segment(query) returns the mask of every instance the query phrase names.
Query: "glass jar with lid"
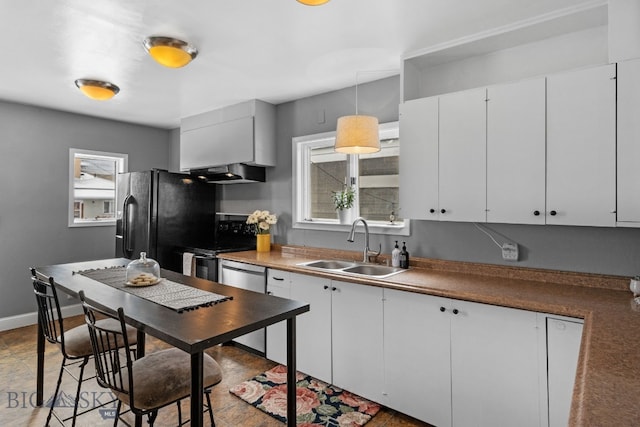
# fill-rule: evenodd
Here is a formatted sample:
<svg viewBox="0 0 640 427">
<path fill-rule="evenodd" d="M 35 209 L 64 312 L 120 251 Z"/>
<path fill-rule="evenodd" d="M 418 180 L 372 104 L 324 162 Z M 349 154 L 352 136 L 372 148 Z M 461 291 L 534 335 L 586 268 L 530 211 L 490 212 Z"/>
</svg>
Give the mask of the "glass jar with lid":
<svg viewBox="0 0 640 427">
<path fill-rule="evenodd" d="M 155 284 L 160 281 L 160 266 L 156 261 L 146 256 L 146 252 L 140 252 L 140 258 L 129 263 L 126 268 L 126 283 L 131 286 L 147 286 Z"/>
</svg>

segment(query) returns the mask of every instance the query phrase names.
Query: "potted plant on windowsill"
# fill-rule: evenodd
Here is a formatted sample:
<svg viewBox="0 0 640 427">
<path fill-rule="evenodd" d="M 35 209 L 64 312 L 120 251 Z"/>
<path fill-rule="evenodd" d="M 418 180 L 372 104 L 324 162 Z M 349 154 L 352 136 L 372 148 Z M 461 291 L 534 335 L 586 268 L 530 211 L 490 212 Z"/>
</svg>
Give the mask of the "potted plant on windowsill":
<svg viewBox="0 0 640 427">
<path fill-rule="evenodd" d="M 351 210 L 354 204 L 355 200 L 355 189 L 351 186 L 344 185 L 343 190 L 341 191 L 332 191 L 331 198 L 334 204 L 334 207 L 337 212 L 340 224 L 349 224 L 351 219 Z"/>
</svg>

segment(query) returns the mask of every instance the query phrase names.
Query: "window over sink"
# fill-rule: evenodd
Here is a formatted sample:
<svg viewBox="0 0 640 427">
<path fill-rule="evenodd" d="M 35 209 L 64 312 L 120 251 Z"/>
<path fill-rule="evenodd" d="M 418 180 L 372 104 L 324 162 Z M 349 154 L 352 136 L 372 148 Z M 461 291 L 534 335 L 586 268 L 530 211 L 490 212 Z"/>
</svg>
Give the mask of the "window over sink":
<svg viewBox="0 0 640 427">
<path fill-rule="evenodd" d="M 70 149 L 69 160 L 69 227 L 115 225 L 115 206 L 117 178 L 117 174 L 127 171 L 128 154 L 124 154 L 93 151 L 77 149 Z"/>
<path fill-rule="evenodd" d="M 293 174 L 294 196 L 293 206 L 294 228 L 300 228 L 324 230 L 342 230 L 350 227 L 351 222 L 341 224 L 332 198 L 332 194 L 351 186 L 355 191 L 353 207 L 349 211 L 350 221 L 360 216 L 367 220 L 372 233 L 404 235 L 409 235 L 409 221 L 402 218 L 402 212 L 399 203 L 399 147 L 400 143 L 398 121 L 379 125 L 381 149 L 378 153 L 355 155 L 342 154 L 334 151 L 335 132 L 324 133 L 293 138 Z"/>
</svg>

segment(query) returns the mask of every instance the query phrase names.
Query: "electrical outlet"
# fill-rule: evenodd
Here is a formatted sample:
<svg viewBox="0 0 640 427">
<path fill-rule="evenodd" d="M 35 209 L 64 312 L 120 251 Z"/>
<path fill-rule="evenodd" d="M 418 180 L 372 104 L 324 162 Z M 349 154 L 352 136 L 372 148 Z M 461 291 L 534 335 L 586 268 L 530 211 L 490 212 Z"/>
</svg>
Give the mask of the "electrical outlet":
<svg viewBox="0 0 640 427">
<path fill-rule="evenodd" d="M 503 243 L 502 248 L 502 257 L 504 260 L 513 261 L 518 261 L 518 247 L 517 243 Z"/>
</svg>

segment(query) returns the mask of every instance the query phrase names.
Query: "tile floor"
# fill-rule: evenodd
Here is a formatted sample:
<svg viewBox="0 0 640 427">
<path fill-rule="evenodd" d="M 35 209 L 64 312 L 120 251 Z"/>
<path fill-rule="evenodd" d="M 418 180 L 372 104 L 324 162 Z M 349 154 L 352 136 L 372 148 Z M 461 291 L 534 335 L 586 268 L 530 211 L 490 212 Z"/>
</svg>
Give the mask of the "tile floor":
<svg viewBox="0 0 640 427">
<path fill-rule="evenodd" d="M 35 407 L 36 337 L 36 326 L 29 326 L 0 333 L 0 426 L 44 426 L 48 411 L 45 407 Z M 272 362 L 232 346 L 218 346 L 207 351 L 221 365 L 223 373 L 223 381 L 214 387 L 212 393 L 212 404 L 217 427 L 283 427 L 282 423 L 247 404 L 228 392 L 230 387 L 275 366 Z M 383 408 L 365 427 L 429 427 L 426 424 L 391 410 Z M 45 401 L 53 394 L 61 357 L 58 347 L 47 343 L 45 365 Z M 109 402 L 111 394 L 93 381 L 84 385 L 81 406 L 87 408 L 95 406 L 95 402 Z M 80 427 L 109 426 L 113 425 L 113 420 L 106 412 L 92 411 L 78 418 L 76 426 Z M 161 410 L 155 424 L 159 427 L 177 425 L 177 410 L 174 405 Z M 168 346 L 161 341 L 148 336 L 146 347 L 148 353 Z M 63 378 L 62 391 L 72 396 L 76 393 L 73 382 L 66 373 Z M 80 315 L 66 321 L 65 326 L 70 327 L 81 324 L 83 319 Z M 189 408 L 188 399 L 182 403 L 182 413 L 188 417 Z M 64 417 L 71 413 L 67 408 L 61 408 Z M 60 425 L 54 418 L 49 425 L 54 426 Z M 108 404 L 105 408 L 115 408 L 115 404 Z M 207 414 L 205 414 L 205 424 L 209 423 Z M 130 423 L 134 418 L 125 416 Z M 89 374 L 93 369 L 92 364 L 88 369 Z"/>
</svg>

